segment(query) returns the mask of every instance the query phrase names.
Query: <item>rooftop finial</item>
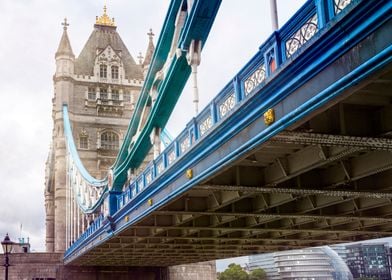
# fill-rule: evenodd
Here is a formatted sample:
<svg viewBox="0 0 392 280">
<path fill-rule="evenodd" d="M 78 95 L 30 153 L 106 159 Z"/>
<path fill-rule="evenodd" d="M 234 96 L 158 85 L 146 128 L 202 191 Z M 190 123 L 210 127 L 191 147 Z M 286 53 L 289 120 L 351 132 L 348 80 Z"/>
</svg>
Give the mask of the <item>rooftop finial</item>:
<svg viewBox="0 0 392 280">
<path fill-rule="evenodd" d="M 155 35 L 152 30 L 152 28 L 150 28 L 149 33 L 146 34 L 149 36 L 150 41 L 154 40 L 153 39 L 154 34 Z"/>
<path fill-rule="evenodd" d="M 139 64 L 142 64 L 143 62 L 144 57 L 143 56 L 141 52 L 139 52 L 139 54 L 137 58 L 138 58 Z"/>
<path fill-rule="evenodd" d="M 116 26 L 114 20 L 114 18 L 111 19 L 107 14 L 107 11 L 106 0 L 103 9 L 103 15 L 99 17 L 97 15 L 96 19 L 96 23 L 97 25 L 110 26 L 114 27 Z"/>
<path fill-rule="evenodd" d="M 65 16 L 64 21 L 64 22 L 60 24 L 63 25 L 63 29 L 66 30 L 67 30 L 67 28 L 69 25 L 68 21 L 67 23 L 67 19 Z"/>
</svg>

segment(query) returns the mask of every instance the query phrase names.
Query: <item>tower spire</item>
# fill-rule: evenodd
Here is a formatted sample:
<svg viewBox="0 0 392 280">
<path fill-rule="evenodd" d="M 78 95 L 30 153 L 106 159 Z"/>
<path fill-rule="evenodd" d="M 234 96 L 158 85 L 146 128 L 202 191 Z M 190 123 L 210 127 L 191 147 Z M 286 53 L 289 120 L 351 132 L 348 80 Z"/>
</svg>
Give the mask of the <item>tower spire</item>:
<svg viewBox="0 0 392 280">
<path fill-rule="evenodd" d="M 152 30 L 152 28 L 150 28 L 149 33 L 146 34 L 149 36 L 149 41 L 152 43 L 154 35 L 155 35 Z"/>
<path fill-rule="evenodd" d="M 60 24 L 63 25 L 63 28 L 66 32 L 68 25 L 69 27 L 69 22 L 68 24 L 67 19 L 65 16 L 64 21 L 64 22 Z"/>
<path fill-rule="evenodd" d="M 154 34 L 151 28 L 147 34 L 149 38 L 149 43 L 146 52 L 143 64 L 145 66 L 149 65 L 151 62 L 152 58 L 155 48 L 153 41 Z"/>
<path fill-rule="evenodd" d="M 67 33 L 67 29 L 69 25 L 67 18 L 64 18 L 64 22 L 60 23 L 63 27 L 63 33 L 60 41 L 59 46 L 56 53 L 56 57 L 60 55 L 68 55 L 72 57 L 74 57 L 74 55 L 72 49 Z"/>
</svg>

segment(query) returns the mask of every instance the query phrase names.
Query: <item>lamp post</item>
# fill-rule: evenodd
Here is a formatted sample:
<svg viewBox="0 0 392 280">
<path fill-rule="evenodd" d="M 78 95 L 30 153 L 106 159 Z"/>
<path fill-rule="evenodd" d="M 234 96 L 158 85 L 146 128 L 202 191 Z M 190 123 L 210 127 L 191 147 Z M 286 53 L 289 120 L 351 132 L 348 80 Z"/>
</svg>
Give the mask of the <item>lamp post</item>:
<svg viewBox="0 0 392 280">
<path fill-rule="evenodd" d="M 5 280 L 8 280 L 8 267 L 10 266 L 9 263 L 9 259 L 8 255 L 10 254 L 12 249 L 13 243 L 10 239 L 7 233 L 4 239 L 1 243 L 5 257 L 5 264 L 3 265 L 5 268 Z"/>
</svg>

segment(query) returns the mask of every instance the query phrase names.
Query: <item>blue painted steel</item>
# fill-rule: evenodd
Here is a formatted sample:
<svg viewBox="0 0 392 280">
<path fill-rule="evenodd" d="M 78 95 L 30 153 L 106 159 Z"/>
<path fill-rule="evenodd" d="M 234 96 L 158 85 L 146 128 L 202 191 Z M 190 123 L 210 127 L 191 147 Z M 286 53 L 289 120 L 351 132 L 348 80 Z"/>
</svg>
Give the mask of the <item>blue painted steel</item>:
<svg viewBox="0 0 392 280">
<path fill-rule="evenodd" d="M 166 128 L 164 128 L 161 133 L 161 134 L 160 138 L 162 142 L 164 147 L 166 148 L 173 140 L 173 138 L 171 134 L 170 134 Z"/>
<path fill-rule="evenodd" d="M 125 215 L 129 215 L 132 211 L 145 203 L 147 199 L 163 189 L 176 179 L 180 178 L 188 167 L 196 164 L 223 143 L 261 116 L 267 109 L 272 107 L 308 81 L 357 44 L 391 19 L 392 15 L 392 1 L 381 1 L 371 3 L 367 1 L 355 1 L 342 12 L 329 20 L 324 27 L 318 31 L 310 41 L 289 58 L 285 57 L 285 41 L 307 20 L 303 18 L 304 13 L 311 17 L 311 11 L 320 11 L 309 0 L 306 4 L 313 7 L 302 7 L 283 29 L 288 27 L 293 30 L 280 30 L 267 40 L 267 46 L 280 45 L 279 49 L 274 47 L 275 54 L 282 57 L 282 64 L 276 69 L 271 78 L 267 77 L 265 81 L 256 86 L 248 95 L 244 95 L 244 82 L 260 64 L 264 63 L 265 55 L 262 51 L 271 50 L 263 45 L 260 50 L 252 59 L 212 102 L 187 127 L 165 150 L 160 157 L 164 164 L 164 171 L 160 173 L 155 172 L 155 176 L 149 185 L 145 185 L 146 172 L 142 173 L 117 200 L 120 210 L 114 214 L 115 223 L 119 223 Z M 133 223 L 199 182 L 205 180 L 218 169 L 230 164 L 230 162 L 264 142 L 277 133 L 338 96 L 346 89 L 358 83 L 376 71 L 392 63 L 392 47 L 390 43 L 386 48 L 312 98 L 265 129 L 256 137 L 222 158 L 214 164 L 205 168 L 202 172 L 160 201 L 156 201 L 153 206 L 139 215 L 131 217 L 129 224 Z M 219 103 L 231 91 L 235 91 L 236 103 L 232 113 L 233 117 L 223 118 L 222 125 L 215 127 L 203 135 L 199 135 L 201 117 L 214 106 L 217 112 Z M 70 260 L 74 254 L 79 248 L 92 240 L 104 230 L 99 228 L 94 234 L 88 235 L 81 242 L 67 250 L 65 257 L 66 261 Z M 186 153 L 180 153 L 181 142 L 185 137 L 196 137 L 189 142 L 195 143 L 192 149 Z M 145 192 L 137 188 L 139 180 L 144 182 Z M 153 166 L 156 171 L 158 160 L 147 167 L 146 171 Z M 328 0 L 327 10 L 333 4 L 332 0 Z M 208 134 L 208 143 L 202 141 Z M 173 153 L 175 161 L 169 160 Z M 122 227 L 118 227 L 115 233 L 121 231 Z M 280 34 L 284 34 L 284 40 Z"/>
<path fill-rule="evenodd" d="M 169 53 L 175 30 L 175 22 L 182 0 L 172 0 L 165 18 L 164 22 L 151 62 L 139 99 L 135 107 L 134 115 L 131 120 L 125 136 L 123 144 L 120 149 L 119 153 L 113 167 L 116 168 L 123 163 L 128 154 L 128 149 L 132 139 L 133 135 L 135 135 L 138 125 L 150 91 L 157 72 L 163 67 Z"/>
<path fill-rule="evenodd" d="M 136 134 L 139 126 L 142 113 L 149 100 L 149 94 L 157 72 L 161 69 L 169 54 L 171 41 L 174 33 L 174 24 L 180 5 L 180 1 L 173 1 L 169 9 L 162 32 L 157 45 L 157 51 L 153 54 L 152 62 L 132 118 L 122 147 L 113 168 L 114 179 L 113 180 L 113 188 L 121 190 L 127 178 L 127 172 L 129 168 L 136 168 L 141 163 L 151 147 L 151 143 L 148 139 L 151 132 L 154 127 L 164 128 L 190 74 L 190 68 L 186 60 L 185 55 L 178 57 L 174 55 L 170 64 L 165 79 L 158 84 L 158 96 L 156 102 L 152 108 L 148 119 L 137 139 L 132 139 Z M 196 39 L 201 40 L 203 44 L 207 39 L 209 32 L 218 10 L 221 0 L 208 1 L 206 0 L 195 0 L 193 4 L 181 33 L 178 45 L 182 50 L 188 49 L 191 40 Z"/>
<path fill-rule="evenodd" d="M 72 133 L 72 130 L 69 117 L 67 105 L 63 105 L 64 130 L 67 146 L 70 153 L 78 169 L 85 180 L 90 184 L 98 187 L 105 186 L 107 183 L 107 179 L 98 180 L 91 176 L 84 166 L 80 159 L 74 140 Z"/>
<path fill-rule="evenodd" d="M 101 179 L 103 180 L 98 180 L 91 176 L 84 166 L 80 159 L 74 140 L 72 133 L 72 130 L 67 105 L 63 104 L 63 112 L 64 132 L 67 148 L 71 158 L 74 162 L 84 181 L 89 185 L 94 187 L 103 189 L 103 194 L 94 204 L 89 207 L 84 206 L 80 198 L 76 194 L 76 200 L 81 210 L 85 213 L 93 213 L 102 203 L 106 197 L 107 185 L 108 181 L 107 178 Z"/>
<path fill-rule="evenodd" d="M 122 190 L 123 185 L 127 177 L 127 171 L 131 168 L 137 167 L 144 158 L 151 146 L 149 139 L 149 135 L 154 127 L 164 128 L 165 125 L 171 113 L 190 74 L 190 68 L 187 63 L 185 55 L 178 58 L 174 54 L 167 76 L 162 82 L 158 83 L 158 99 L 150 114 L 149 118 L 140 135 L 136 141 L 133 139 L 139 126 L 143 111 L 150 101 L 150 91 L 154 82 L 157 72 L 162 69 L 168 57 L 172 42 L 175 30 L 175 20 L 183 2 L 180 0 L 172 0 L 156 47 L 148 73 L 125 137 L 113 167 L 113 189 L 118 191 Z M 194 39 L 206 40 L 220 4 L 221 0 L 208 1 L 202 0 L 196 0 L 190 10 L 190 14 L 182 31 L 187 36 L 182 36 L 177 45 L 187 46 L 189 40 Z M 87 209 L 79 202 L 80 207 L 85 213 L 89 213 L 96 209 L 106 198 L 108 189 L 108 179 L 98 180 L 92 177 L 87 171 L 78 157 L 74 143 L 69 121 L 67 117 L 68 122 L 64 127 L 69 127 L 67 143 L 70 143 L 72 153 L 78 168 L 83 177 L 89 185 L 99 186 L 104 188 L 104 193 L 93 207 Z M 163 135 L 165 139 L 164 143 L 168 143 L 171 139 L 165 130 L 163 130 Z M 116 211 L 115 205 L 109 204 L 110 211 Z M 65 107 L 65 113 L 68 117 L 68 112 Z M 209 12 L 208 17 L 205 13 L 205 10 Z M 193 30 L 198 28 L 198 32 Z"/>
</svg>

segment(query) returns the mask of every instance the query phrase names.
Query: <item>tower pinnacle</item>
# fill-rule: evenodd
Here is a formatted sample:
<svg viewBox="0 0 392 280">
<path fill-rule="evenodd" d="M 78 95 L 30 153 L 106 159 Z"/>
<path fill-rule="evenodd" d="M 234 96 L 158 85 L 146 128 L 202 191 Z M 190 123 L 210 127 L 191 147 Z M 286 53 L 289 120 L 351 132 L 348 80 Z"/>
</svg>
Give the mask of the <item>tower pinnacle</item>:
<svg viewBox="0 0 392 280">
<path fill-rule="evenodd" d="M 103 10 L 103 13 L 101 17 L 96 16 L 96 25 L 107 26 L 116 27 L 114 18 L 110 18 L 107 13 L 107 8 L 105 3 Z"/>
<path fill-rule="evenodd" d="M 139 52 L 139 56 L 138 54 L 137 58 L 140 65 L 143 64 L 143 60 L 144 58 L 141 52 Z"/>
<path fill-rule="evenodd" d="M 153 32 L 151 28 L 147 34 L 149 38 L 149 43 L 146 52 L 143 64 L 145 66 L 149 65 L 151 62 L 152 57 L 155 49 L 155 47 L 153 43 L 153 38 L 155 34 Z"/>
<path fill-rule="evenodd" d="M 153 36 L 155 35 L 152 30 L 152 28 L 150 28 L 149 33 L 146 34 L 149 36 L 149 39 L 151 43 L 153 40 Z"/>
<path fill-rule="evenodd" d="M 64 22 L 60 24 L 63 25 L 63 29 L 66 30 L 67 30 L 67 28 L 69 25 L 68 21 L 67 23 L 67 19 L 65 16 L 64 21 Z"/>
<path fill-rule="evenodd" d="M 64 22 L 60 24 L 63 26 L 63 30 L 64 30 L 61 38 L 59 46 L 56 53 L 56 57 L 60 55 L 67 55 L 71 57 L 75 57 L 74 56 L 69 39 L 67 33 L 67 29 L 69 25 L 67 18 L 64 18 Z"/>
</svg>

